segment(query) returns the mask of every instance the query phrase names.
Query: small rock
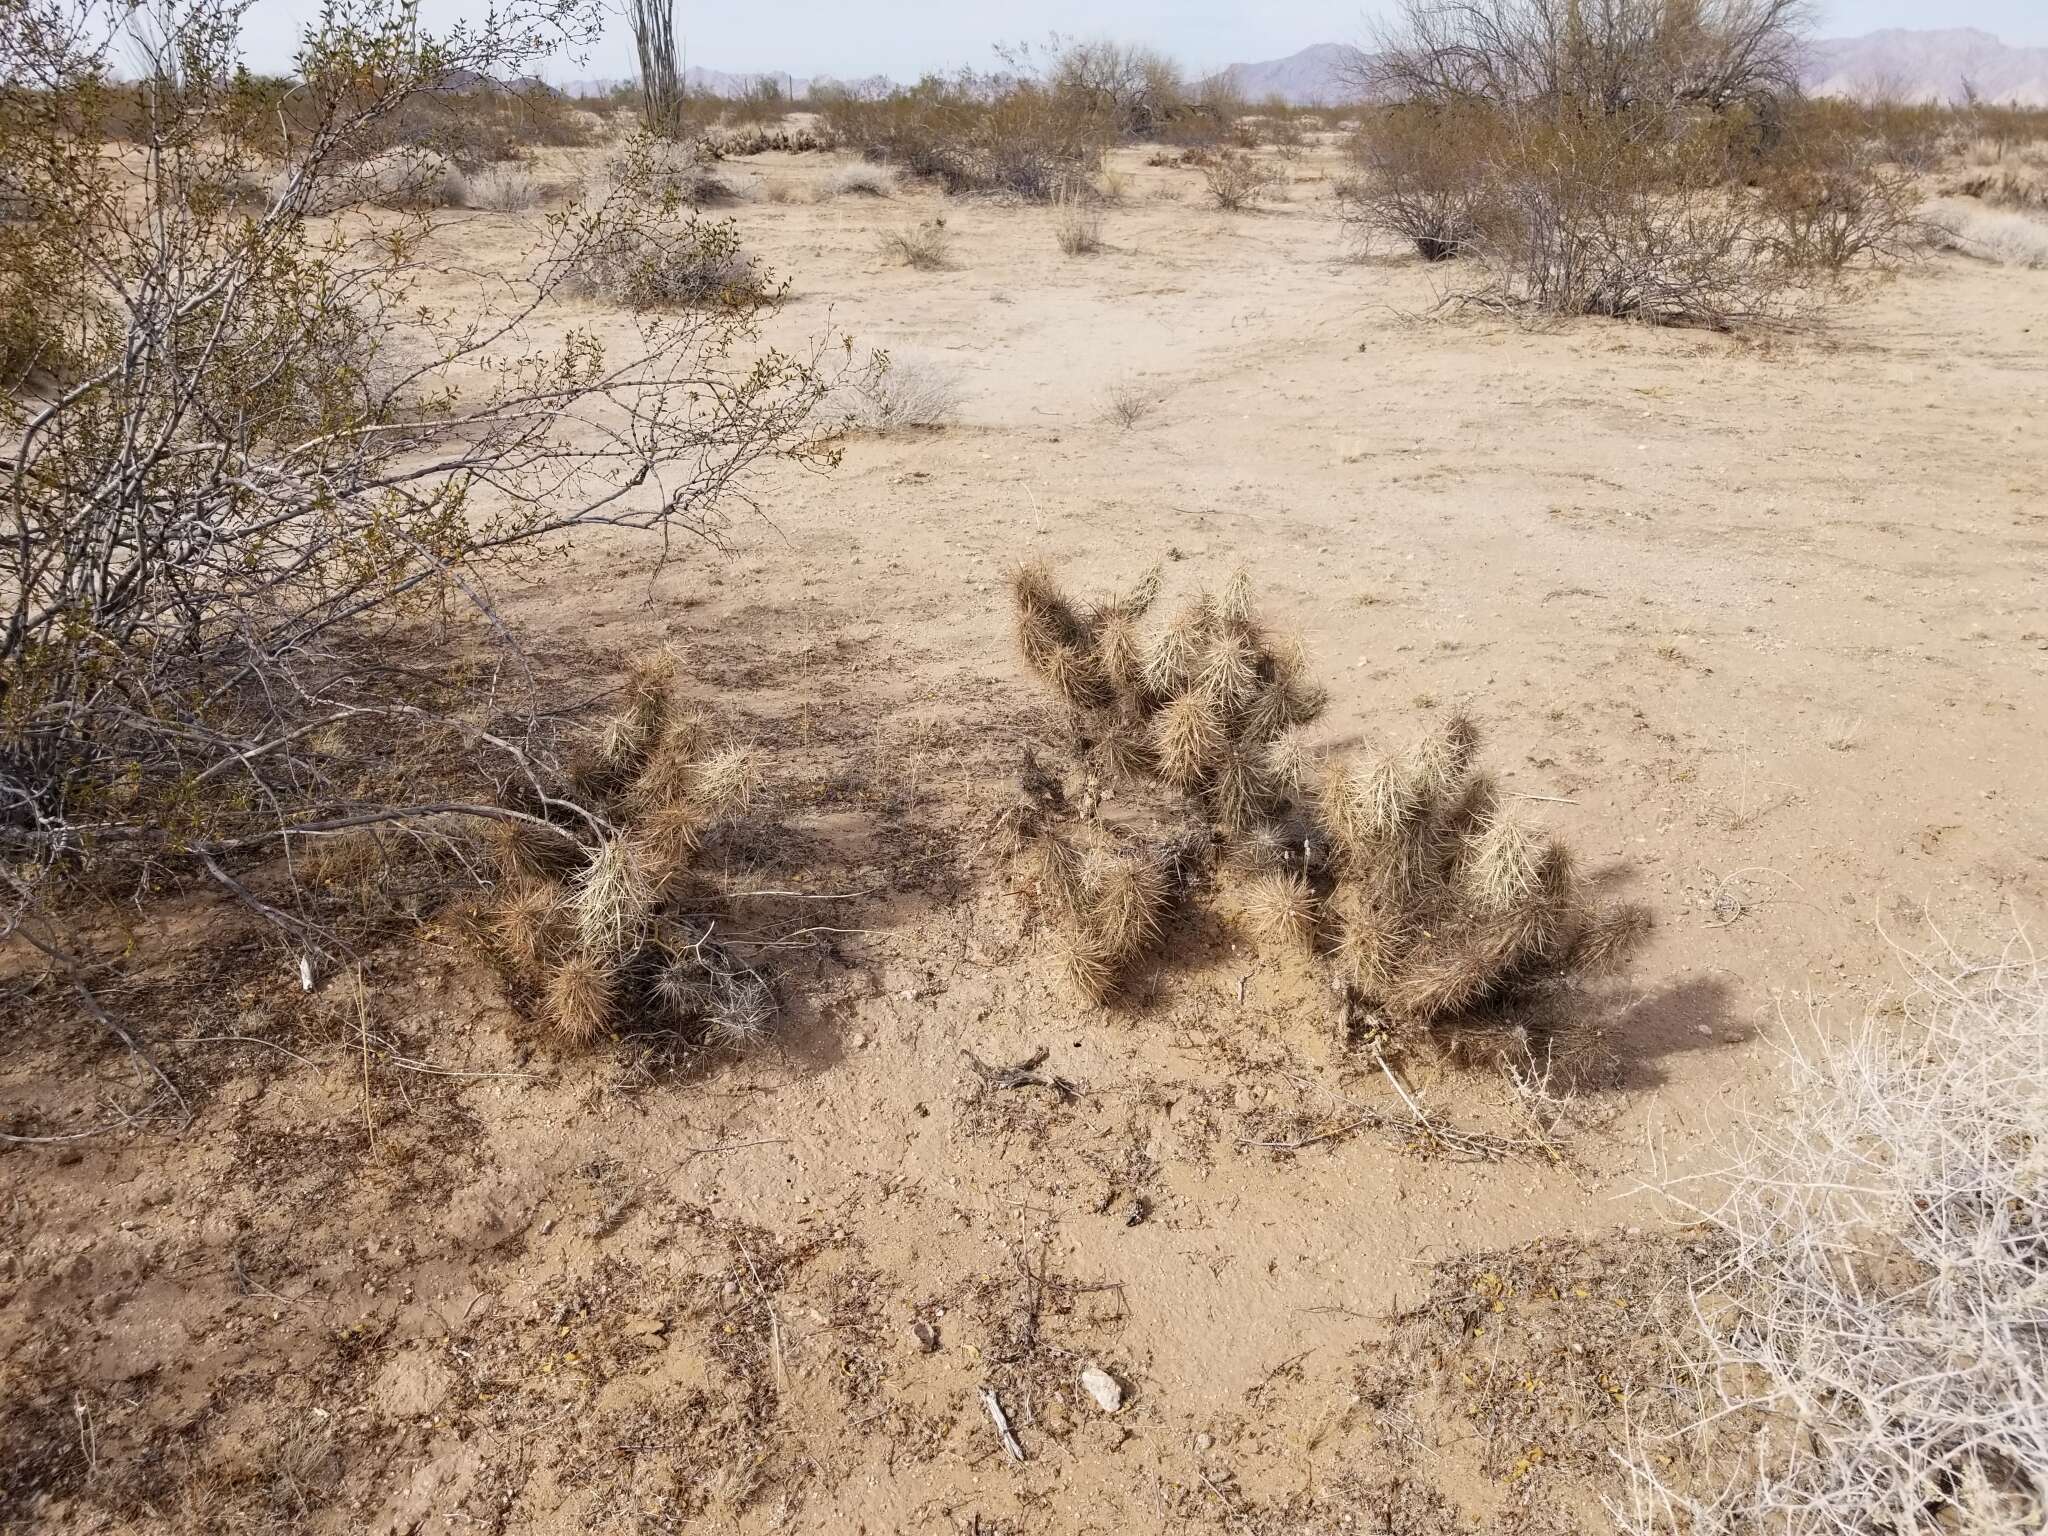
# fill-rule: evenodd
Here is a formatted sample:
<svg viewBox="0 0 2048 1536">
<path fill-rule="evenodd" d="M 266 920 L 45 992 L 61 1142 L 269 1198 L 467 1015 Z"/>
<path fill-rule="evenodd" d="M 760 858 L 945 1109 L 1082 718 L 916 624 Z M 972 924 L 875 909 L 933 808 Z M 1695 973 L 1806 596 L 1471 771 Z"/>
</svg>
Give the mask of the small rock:
<svg viewBox="0 0 2048 1536">
<path fill-rule="evenodd" d="M 1214 1443 L 1213 1437 L 1208 1432 L 1200 1432 L 1194 1438 L 1194 1447 L 1197 1452 L 1206 1452 L 1212 1448 Z"/>
<path fill-rule="evenodd" d="M 1123 1401 L 1123 1389 L 1116 1379 L 1092 1363 L 1083 1369 L 1079 1378 L 1080 1385 L 1104 1412 L 1115 1413 L 1121 1408 Z"/>
<path fill-rule="evenodd" d="M 938 1330 L 928 1322 L 920 1320 L 911 1324 L 910 1333 L 922 1352 L 927 1353 L 935 1352 L 939 1346 L 939 1337 Z"/>
<path fill-rule="evenodd" d="M 867 1037 L 865 1033 L 855 1033 L 850 1038 L 849 1045 L 856 1050 L 865 1048 L 867 1044 Z"/>
</svg>

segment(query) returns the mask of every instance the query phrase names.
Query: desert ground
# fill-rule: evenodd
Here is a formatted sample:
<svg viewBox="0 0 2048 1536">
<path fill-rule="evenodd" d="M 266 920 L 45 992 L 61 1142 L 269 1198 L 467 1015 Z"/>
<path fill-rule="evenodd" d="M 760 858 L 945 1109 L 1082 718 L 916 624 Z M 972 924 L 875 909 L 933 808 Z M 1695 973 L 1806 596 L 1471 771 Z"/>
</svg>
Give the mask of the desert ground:
<svg viewBox="0 0 2048 1536">
<path fill-rule="evenodd" d="M 1237 214 L 1207 206 L 1197 172 L 1124 151 L 1099 253 L 1063 255 L 1048 211 L 920 191 L 806 201 L 841 161 L 774 154 L 728 164 L 745 241 L 793 285 L 775 339 L 845 335 L 957 390 L 946 426 L 849 437 L 835 471 L 777 470 L 719 551 L 659 552 L 630 535 L 585 538 L 499 597 L 565 700 L 599 699 L 634 653 L 673 643 L 690 693 L 770 747 L 765 832 L 741 853 L 770 924 L 786 1014 L 764 1052 L 683 1061 L 633 1038 L 564 1054 L 542 1040 L 455 900 L 302 993 L 291 950 L 250 921 L 194 901 L 133 912 L 134 1010 L 196 1111 L 192 1125 L 0 1151 L 0 1530 L 70 1532 L 980 1532 L 1602 1530 L 1605 1465 L 1632 1396 L 1680 1390 L 1633 1367 L 1675 1314 L 1685 1215 L 1651 1185 L 1714 1167 L 1717 1139 L 1742 1112 L 1770 1113 L 1782 1052 L 1894 995 L 1901 954 L 1983 956 L 2040 927 L 2047 899 L 2048 274 L 1930 255 L 1804 329 L 1744 338 L 1584 320 L 1541 328 L 1437 307 L 1438 278 L 1412 255 L 1355 249 L 1334 212 L 1327 145 L 1289 162 L 1286 200 Z M 1340 1039 L 1319 973 L 1208 916 L 1184 926 L 1127 1006 L 1093 1007 L 1067 986 L 1023 870 L 988 835 L 1027 749 L 1058 763 L 1060 716 L 1014 652 L 1004 574 L 1040 557 L 1082 592 L 1113 589 L 1161 563 L 1169 597 L 1247 570 L 1271 620 L 1301 634 L 1333 695 L 1324 740 L 1401 743 L 1454 707 L 1481 723 L 1488 762 L 1608 888 L 1654 909 L 1656 938 L 1600 1008 L 1614 1070 L 1537 1109 L 1496 1073 L 1418 1065 L 1404 1089 Z M 17 1020 L 0 1095 L 90 1124 L 136 1069 L 112 1042 L 78 1069 L 76 1019 Z M 517 267 L 540 215 L 452 214 L 442 236 L 468 265 Z M 886 262 L 877 237 L 940 216 L 952 241 L 936 272 Z M 1078 1384 L 1091 1365 L 1123 1389 L 1110 1413 Z M 999 1070 L 1043 1052 L 1034 1083 L 1001 1087 Z M 991 1392 L 1025 1456 L 1008 1455 L 983 1397 Z M 582 324 L 628 324 L 593 301 Z"/>
</svg>

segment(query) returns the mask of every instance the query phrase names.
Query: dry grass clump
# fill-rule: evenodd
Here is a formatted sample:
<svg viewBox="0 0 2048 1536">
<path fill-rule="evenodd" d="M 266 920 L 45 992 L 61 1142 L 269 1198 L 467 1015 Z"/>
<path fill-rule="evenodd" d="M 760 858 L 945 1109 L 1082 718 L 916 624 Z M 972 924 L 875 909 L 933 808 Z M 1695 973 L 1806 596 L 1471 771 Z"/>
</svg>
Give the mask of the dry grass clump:
<svg viewBox="0 0 2048 1536">
<path fill-rule="evenodd" d="M 2031 269 L 2048 269 L 2048 222 L 2022 213 L 1988 208 L 1961 198 L 1944 198 L 1929 204 L 1921 211 L 1935 243 L 1938 247 L 2002 265 Z"/>
<path fill-rule="evenodd" d="M 1093 254 L 1102 247 L 1102 213 L 1098 206 L 1070 191 L 1060 197 L 1054 208 L 1054 232 L 1059 248 L 1067 255 Z"/>
<path fill-rule="evenodd" d="M 2048 209 L 2048 177 L 2021 169 L 2007 168 L 1994 175 L 1986 173 L 1966 175 L 1953 185 L 1943 189 L 1944 197 L 1968 198 L 1992 205 L 2019 210 Z M 0 193 L 0 217 L 4 217 L 4 193 Z"/>
<path fill-rule="evenodd" d="M 569 770 L 567 787 L 594 815 L 587 820 L 562 796 L 520 779 L 506 794 L 507 809 L 517 814 L 500 835 L 501 882 L 488 925 L 512 973 L 535 990 L 543 1017 L 564 1044 L 583 1045 L 631 1023 L 648 1024 L 703 1043 L 742 1046 L 763 1036 L 777 1009 L 767 978 L 737 958 L 728 943 L 714 936 L 724 898 L 704 853 L 749 805 L 759 786 L 759 758 L 748 746 L 723 740 L 707 720 L 676 708 L 674 658 L 662 655 L 643 659 L 631 671 L 624 708 L 590 732 Z"/>
<path fill-rule="evenodd" d="M 1574 1033 L 1568 1000 L 1582 980 L 1620 967 L 1650 926 L 1641 908 L 1601 906 L 1584 888 L 1568 851 L 1513 816 L 1476 764 L 1479 732 L 1463 715 L 1451 715 L 1407 752 L 1357 762 L 1330 758 L 1315 772 L 1298 732 L 1318 719 L 1327 701 L 1297 640 L 1276 634 L 1256 613 L 1248 580 L 1241 573 L 1218 591 L 1196 593 L 1162 625 L 1141 629 L 1159 594 L 1156 569 L 1125 593 L 1085 605 L 1064 594 L 1044 565 L 1026 566 L 1010 579 L 1019 647 L 1027 663 L 1065 705 L 1090 774 L 1089 799 L 1101 783 L 1162 784 L 1194 801 L 1231 868 L 1247 878 L 1235 905 L 1258 933 L 1324 955 L 1366 1035 L 1385 1044 L 1437 1043 L 1481 1057 L 1544 1050 Z M 1083 913 L 1070 860 L 1055 852 L 1041 874 L 1061 910 Z M 1072 969 L 1091 995 L 1102 995 L 1087 953 Z M 1025 832 L 1045 840 L 1042 819 Z"/>
<path fill-rule="evenodd" d="M 1284 184 L 1283 173 L 1249 153 L 1238 149 L 1220 150 L 1202 166 L 1202 173 L 1208 195 L 1218 208 L 1229 211 L 1241 210 L 1276 196 Z"/>
<path fill-rule="evenodd" d="M 516 213 L 531 210 L 539 200 L 539 185 L 531 175 L 517 167 L 491 166 L 469 180 L 469 200 L 472 207 L 500 213 Z"/>
<path fill-rule="evenodd" d="M 879 247 L 884 259 L 920 270 L 938 270 L 946 267 L 952 240 L 943 217 L 934 217 L 907 229 L 887 232 L 879 238 Z"/>
<path fill-rule="evenodd" d="M 1904 1022 L 1872 1015 L 1844 1040 L 1816 1033 L 1811 1046 L 1792 1049 L 1772 1083 L 1777 1106 L 1739 1129 L 1731 1165 L 1702 1178 L 1709 1204 L 1696 1210 L 1721 1236 L 1721 1262 L 1690 1287 L 1699 1330 L 1686 1362 L 1701 1394 L 1695 1423 L 1629 1446 L 1627 1495 L 1609 1506 L 1623 1531 L 1863 1536 L 1872 1532 L 2039 1532 L 2048 1510 L 2048 978 L 2031 955 L 1960 973 L 1923 969 L 1920 995 Z"/>
<path fill-rule="evenodd" d="M 834 432 L 887 432 L 941 429 L 955 418 L 959 401 L 959 381 L 950 370 L 927 360 L 901 356 L 888 358 L 882 366 L 848 377 L 819 405 L 819 416 Z"/>
<path fill-rule="evenodd" d="M 856 197 L 888 198 L 894 194 L 895 180 L 893 173 L 881 166 L 863 163 L 856 163 L 840 167 L 824 182 L 823 193 L 827 198 Z"/>
</svg>

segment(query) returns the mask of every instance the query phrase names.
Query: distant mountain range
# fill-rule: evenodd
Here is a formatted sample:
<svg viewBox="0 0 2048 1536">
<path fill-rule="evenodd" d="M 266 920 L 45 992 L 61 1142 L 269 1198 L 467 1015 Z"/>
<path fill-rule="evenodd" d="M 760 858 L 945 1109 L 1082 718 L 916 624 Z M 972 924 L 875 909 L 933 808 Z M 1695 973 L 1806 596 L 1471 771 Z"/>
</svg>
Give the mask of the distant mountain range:
<svg viewBox="0 0 2048 1536">
<path fill-rule="evenodd" d="M 1298 106 L 1333 105 L 1355 98 L 1357 89 L 1352 80 L 1357 70 L 1368 61 L 1368 55 L 1352 45 L 1340 43 L 1315 44 L 1283 59 L 1229 65 L 1216 76 L 1242 98 L 1255 104 L 1277 97 Z"/>
<path fill-rule="evenodd" d="M 1947 101 L 1962 98 L 1966 83 L 1985 102 L 2048 106 L 2048 47 L 2009 46 L 1993 35 L 1974 28 L 1933 30 L 1886 29 L 1851 38 L 1822 39 L 1810 44 L 1801 82 L 1810 94 L 1859 95 L 1881 91 L 1900 100 Z M 1323 42 L 1281 59 L 1231 65 L 1218 73 L 1244 98 L 1254 103 L 1278 97 L 1296 106 L 1337 105 L 1355 97 L 1352 76 L 1368 55 L 1348 44 Z M 815 85 L 885 86 L 881 76 L 855 81 L 718 71 L 692 66 L 686 72 L 686 87 L 694 93 L 730 98 L 741 96 L 754 81 L 775 80 L 788 95 L 800 96 Z M 560 86 L 569 95 L 600 95 L 627 81 L 578 79 Z"/>
<path fill-rule="evenodd" d="M 1963 97 L 1966 82 L 1984 102 L 2048 105 L 2048 48 L 2010 46 L 1985 31 L 1964 28 L 1940 30 L 1885 29 L 1854 38 L 1822 39 L 1810 44 L 1801 83 L 1811 95 L 1861 95 L 1881 91 L 1900 100 L 1945 102 Z M 1355 95 L 1349 78 L 1368 56 L 1347 44 L 1317 44 L 1283 59 L 1233 65 L 1219 73 L 1253 103 L 1278 96 L 1294 105 L 1339 104 Z"/>
<path fill-rule="evenodd" d="M 1966 82 L 1981 100 L 2001 104 L 2048 105 L 2048 47 L 2016 47 L 1978 29 L 1961 28 L 1941 30 L 1885 29 L 1854 38 L 1822 40 L 1811 45 L 1802 81 L 1812 94 L 1853 95 L 1882 91 L 1910 101 L 1947 101 L 1962 98 Z"/>
</svg>

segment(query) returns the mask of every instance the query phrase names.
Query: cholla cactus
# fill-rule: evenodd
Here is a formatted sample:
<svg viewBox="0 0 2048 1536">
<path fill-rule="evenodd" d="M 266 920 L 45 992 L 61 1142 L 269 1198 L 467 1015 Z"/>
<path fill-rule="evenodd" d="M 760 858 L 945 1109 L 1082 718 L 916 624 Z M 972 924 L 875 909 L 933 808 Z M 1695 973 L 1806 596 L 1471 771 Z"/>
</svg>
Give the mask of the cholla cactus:
<svg viewBox="0 0 2048 1536">
<path fill-rule="evenodd" d="M 1248 580 L 1240 573 L 1218 594 L 1199 593 L 1148 641 L 1138 627 L 1157 599 L 1159 578 L 1156 568 L 1128 592 L 1083 611 L 1061 593 L 1044 566 L 1030 566 L 1012 577 L 1019 643 L 1027 662 L 1073 710 L 1077 729 L 1101 777 L 1122 780 L 1149 776 L 1204 799 L 1215 822 L 1226 832 L 1244 833 L 1271 819 L 1286 778 L 1284 734 L 1319 718 L 1328 696 L 1306 676 L 1306 658 L 1298 643 L 1273 637 L 1254 616 Z"/>
<path fill-rule="evenodd" d="M 705 844 L 748 806 L 760 783 L 758 755 L 744 744 L 720 744 L 710 722 L 675 708 L 676 659 L 664 652 L 636 662 L 629 672 L 624 708 L 591 731 L 569 773 L 575 792 L 606 817 L 609 829 L 601 835 L 545 817 L 509 823 L 501 847 L 504 876 L 491 924 L 508 963 L 538 989 L 544 1015 L 565 1044 L 585 1045 L 629 1018 L 665 1023 L 702 1042 L 737 1048 L 762 1039 L 778 1008 L 765 977 L 738 960 L 698 913 L 719 903 L 717 889 L 706 890 L 696 861 Z M 520 811 L 546 810 L 527 786 Z"/>
<path fill-rule="evenodd" d="M 1409 753 L 1360 764 L 1336 760 L 1325 766 L 1313 810 L 1326 839 L 1327 894 L 1323 921 L 1337 973 L 1378 1021 L 1396 1035 L 1476 1029 L 1524 1034 L 1536 1017 L 1517 1018 L 1517 1006 L 1536 1002 L 1580 977 L 1618 968 L 1649 930 L 1648 912 L 1630 905 L 1599 906 L 1582 889 L 1571 854 L 1559 841 L 1542 838 L 1502 806 L 1492 781 L 1474 768 L 1479 732 L 1465 717 L 1454 715 L 1419 741 Z"/>
<path fill-rule="evenodd" d="M 1298 641 L 1276 635 L 1256 617 L 1247 578 L 1238 574 L 1219 592 L 1197 594 L 1150 637 L 1140 627 L 1159 594 L 1156 569 L 1127 593 L 1088 607 L 1065 596 L 1044 566 L 1027 566 L 1011 578 L 1022 656 L 1069 709 L 1077 743 L 1098 778 L 1169 785 L 1200 804 L 1212 844 L 1227 845 L 1237 910 L 1257 933 L 1323 957 L 1374 1035 L 1383 1040 L 1525 1047 L 1563 1022 L 1552 1003 L 1580 978 L 1619 967 L 1649 929 L 1641 908 L 1598 906 L 1583 889 L 1568 851 L 1510 815 L 1476 762 L 1480 734 L 1469 718 L 1454 714 L 1403 755 L 1315 763 L 1297 733 L 1326 707 Z M 1156 945 L 1179 888 L 1155 852 L 1078 854 L 1062 832 L 1035 817 L 1042 886 L 1066 926 L 1068 969 L 1091 998 L 1110 997 L 1128 968 Z"/>
</svg>

